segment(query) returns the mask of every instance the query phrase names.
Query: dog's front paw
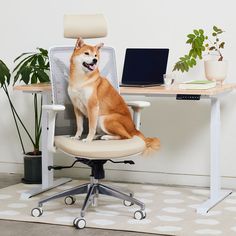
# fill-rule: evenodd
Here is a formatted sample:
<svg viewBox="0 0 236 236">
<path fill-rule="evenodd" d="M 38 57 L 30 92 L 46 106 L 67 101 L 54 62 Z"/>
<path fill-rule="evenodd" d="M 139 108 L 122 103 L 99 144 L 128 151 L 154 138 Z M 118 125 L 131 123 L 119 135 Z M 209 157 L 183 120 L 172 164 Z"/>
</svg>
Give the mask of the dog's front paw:
<svg viewBox="0 0 236 236">
<path fill-rule="evenodd" d="M 82 142 L 88 143 L 92 141 L 93 139 L 88 137 L 81 140 L 84 141 Z"/>
</svg>

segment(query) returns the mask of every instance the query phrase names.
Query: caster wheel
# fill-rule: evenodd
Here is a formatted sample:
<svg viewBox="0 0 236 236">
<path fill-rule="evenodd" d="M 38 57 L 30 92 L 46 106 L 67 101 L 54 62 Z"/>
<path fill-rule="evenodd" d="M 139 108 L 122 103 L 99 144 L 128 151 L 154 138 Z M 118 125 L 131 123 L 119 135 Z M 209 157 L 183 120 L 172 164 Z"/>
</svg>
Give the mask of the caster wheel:
<svg viewBox="0 0 236 236">
<path fill-rule="evenodd" d="M 86 227 L 86 223 L 85 219 L 81 218 L 75 218 L 73 222 L 73 225 L 78 229 L 82 229 Z"/>
<path fill-rule="evenodd" d="M 124 206 L 131 206 L 135 204 L 126 200 L 123 201 Z"/>
<path fill-rule="evenodd" d="M 76 201 L 75 197 L 71 196 L 67 196 L 64 200 L 65 204 L 68 205 L 73 205 L 75 202 Z"/>
<path fill-rule="evenodd" d="M 31 211 L 31 216 L 36 217 L 40 217 L 43 213 L 43 212 L 42 208 L 38 208 L 40 207 L 36 208 L 33 208 Z"/>
<path fill-rule="evenodd" d="M 134 217 L 134 218 L 138 220 L 142 220 L 142 219 L 146 218 L 146 212 L 141 210 L 137 210 L 136 212 L 135 210 Z"/>
</svg>

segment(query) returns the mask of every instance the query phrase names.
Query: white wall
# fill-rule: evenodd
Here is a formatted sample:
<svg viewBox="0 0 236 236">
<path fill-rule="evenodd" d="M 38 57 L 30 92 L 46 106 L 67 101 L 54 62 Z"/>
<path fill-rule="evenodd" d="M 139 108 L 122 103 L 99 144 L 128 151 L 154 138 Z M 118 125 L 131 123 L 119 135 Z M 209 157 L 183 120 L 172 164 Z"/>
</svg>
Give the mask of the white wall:
<svg viewBox="0 0 236 236">
<path fill-rule="evenodd" d="M 205 1 L 201 0 L 197 2 L 186 0 L 173 1 L 169 0 L 119 0 L 115 1 L 107 0 L 57 0 L 23 0 L 19 1 L 9 0 L 1 0 L 0 27 L 1 31 L 0 46 L 0 56 L 12 69 L 12 61 L 20 53 L 33 50 L 37 47 L 49 48 L 53 44 L 74 44 L 74 40 L 63 39 L 63 13 L 81 14 L 92 13 L 102 13 L 106 16 L 108 24 L 108 37 L 104 39 L 88 40 L 89 44 L 102 41 L 116 49 L 118 70 L 121 77 L 125 48 L 130 47 L 166 47 L 170 48 L 168 71 L 171 71 L 175 61 L 183 54 L 187 52 L 186 36 L 193 28 L 202 28 L 209 32 L 212 26 L 216 25 L 225 29 L 224 39 L 227 45 L 224 53 L 230 64 L 227 82 L 235 82 L 234 64 L 236 64 L 235 54 L 236 48 L 235 39 L 236 35 L 234 1 L 230 0 L 225 3 L 211 0 Z M 113 179 L 145 182 L 199 185 L 208 185 L 209 167 L 209 127 L 210 109 L 209 102 L 203 100 L 199 102 L 177 102 L 173 99 L 162 98 L 158 99 L 149 99 L 152 103 L 152 107 L 145 110 L 142 119 L 142 129 L 145 135 L 160 137 L 162 145 L 161 150 L 151 157 L 147 158 L 137 158 L 135 167 L 128 167 L 109 165 L 108 177 Z M 233 93 L 222 99 L 222 138 L 221 143 L 222 171 L 224 186 L 236 187 L 236 167 L 235 151 L 236 129 L 235 125 L 236 115 L 235 101 L 236 94 Z M 14 125 L 4 93 L 0 90 L 0 108 L 1 112 L 0 119 L 0 172 L 22 172 L 22 159 L 20 146 L 16 134 Z M 31 101 L 31 95 L 24 95 L 20 92 L 13 92 L 13 96 L 18 110 L 26 120 L 29 126 L 32 126 Z M 192 71 L 183 75 L 179 75 L 181 79 L 194 79 L 203 78 L 203 64 L 201 60 Z M 83 176 L 86 169 L 75 169 L 68 174 L 75 176 Z M 67 162 L 65 158 L 57 156 L 58 162 Z"/>
</svg>

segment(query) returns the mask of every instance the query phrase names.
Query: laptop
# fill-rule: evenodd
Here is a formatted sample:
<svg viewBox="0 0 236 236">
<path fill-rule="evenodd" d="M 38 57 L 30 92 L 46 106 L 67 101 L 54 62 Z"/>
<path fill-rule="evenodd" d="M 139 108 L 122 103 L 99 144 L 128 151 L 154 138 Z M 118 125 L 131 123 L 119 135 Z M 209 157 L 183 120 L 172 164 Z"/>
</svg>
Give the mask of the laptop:
<svg viewBox="0 0 236 236">
<path fill-rule="evenodd" d="M 122 77 L 122 81 L 120 86 L 142 87 L 149 86 L 158 86 L 164 84 L 163 74 L 167 73 L 166 72 L 167 64 L 168 59 L 169 49 L 165 48 L 127 48 L 126 51 L 124 64 Z"/>
</svg>

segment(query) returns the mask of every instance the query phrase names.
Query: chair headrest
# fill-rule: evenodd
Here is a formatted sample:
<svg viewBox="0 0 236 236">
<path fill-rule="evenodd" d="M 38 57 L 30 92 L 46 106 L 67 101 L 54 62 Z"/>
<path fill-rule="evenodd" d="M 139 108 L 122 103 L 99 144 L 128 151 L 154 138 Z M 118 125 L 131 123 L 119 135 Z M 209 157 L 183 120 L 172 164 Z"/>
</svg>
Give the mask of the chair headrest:
<svg viewBox="0 0 236 236">
<path fill-rule="evenodd" d="M 64 15 L 64 37 L 67 38 L 76 38 L 80 37 L 85 38 L 98 38 L 105 37 L 107 34 L 107 26 L 106 21 L 103 15 L 101 14 L 97 14 L 93 15 Z"/>
</svg>

